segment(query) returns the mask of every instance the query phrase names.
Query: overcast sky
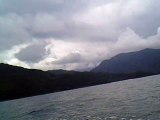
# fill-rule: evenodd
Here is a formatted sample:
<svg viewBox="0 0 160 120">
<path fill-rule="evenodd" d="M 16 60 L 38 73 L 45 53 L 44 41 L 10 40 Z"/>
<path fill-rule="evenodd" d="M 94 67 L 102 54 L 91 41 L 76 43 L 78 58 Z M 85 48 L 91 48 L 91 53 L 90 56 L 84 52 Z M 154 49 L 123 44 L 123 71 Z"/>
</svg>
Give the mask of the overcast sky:
<svg viewBox="0 0 160 120">
<path fill-rule="evenodd" d="M 160 48 L 160 0 L 0 0 L 0 62 L 20 66 L 45 70 L 54 69 L 79 70 L 89 70 L 98 65 L 102 61 L 111 57 L 119 53 L 126 52 L 137 51 L 146 48 Z"/>
</svg>

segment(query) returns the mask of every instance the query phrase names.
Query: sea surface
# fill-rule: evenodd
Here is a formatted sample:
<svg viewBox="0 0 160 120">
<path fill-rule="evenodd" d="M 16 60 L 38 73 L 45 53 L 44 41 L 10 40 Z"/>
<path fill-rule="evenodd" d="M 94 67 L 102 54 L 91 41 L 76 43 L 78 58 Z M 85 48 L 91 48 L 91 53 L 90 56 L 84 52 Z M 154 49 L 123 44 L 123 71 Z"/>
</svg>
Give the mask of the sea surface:
<svg viewBox="0 0 160 120">
<path fill-rule="evenodd" d="M 153 76 L 136 79 L 134 79 L 118 82 L 107 84 L 95 86 L 60 92 L 32 97 L 2 102 L 0 102 L 0 120 L 160 120 L 160 75 L 156 75 L 158 76 Z"/>
</svg>

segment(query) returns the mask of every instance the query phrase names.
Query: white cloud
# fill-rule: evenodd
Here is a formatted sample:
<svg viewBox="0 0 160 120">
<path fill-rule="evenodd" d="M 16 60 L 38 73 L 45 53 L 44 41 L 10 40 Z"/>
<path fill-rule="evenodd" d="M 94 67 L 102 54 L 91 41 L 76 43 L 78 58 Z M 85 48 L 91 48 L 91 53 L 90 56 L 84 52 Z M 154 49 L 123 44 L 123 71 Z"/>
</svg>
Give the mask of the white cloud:
<svg viewBox="0 0 160 120">
<path fill-rule="evenodd" d="M 127 28 L 126 31 L 119 36 L 117 42 L 116 42 L 109 46 L 109 48 L 111 52 L 112 56 L 119 53 L 123 53 L 135 51 L 141 50 L 147 48 L 160 48 L 160 44 L 159 37 L 160 39 L 160 34 L 157 32 L 158 33 L 152 36 L 147 37 L 149 38 L 144 38 L 140 36 L 131 29 L 129 28 Z"/>
<path fill-rule="evenodd" d="M 10 65 L 22 66 L 26 68 L 30 68 L 30 66 L 26 63 L 19 60 L 15 57 L 15 53 L 16 54 L 20 51 L 22 51 L 20 50 L 28 46 L 28 44 L 20 44 L 22 45 L 17 45 L 12 47 L 11 49 L 2 51 L 0 53 L 0 59 L 1 61 L 0 62 L 5 63 L 12 64 Z"/>
<path fill-rule="evenodd" d="M 102 26 L 106 25 L 107 26 L 121 24 L 122 20 L 127 19 L 125 20 L 129 20 L 135 18 L 135 17 L 140 15 L 144 13 L 148 10 L 149 6 L 153 4 L 154 3 L 149 0 L 145 0 L 145 3 L 144 0 L 124 0 L 115 0 L 112 2 L 100 5 L 91 6 L 85 10 L 83 11 L 79 14 L 75 16 L 75 21 L 76 21 L 92 25 L 97 26 Z"/>
<path fill-rule="evenodd" d="M 135 51 L 147 48 L 160 48 L 160 35 L 158 32 L 154 35 L 147 38 L 143 38 L 136 33 L 131 29 L 127 28 L 118 38 L 116 42 L 112 41 L 98 42 L 87 41 L 77 42 L 66 41 L 54 39 L 47 39 L 43 42 L 37 42 L 38 40 L 35 42 L 25 45 L 17 46 L 10 50 L 9 51 L 0 53 L 0 56 L 3 56 L 1 59 L 3 59 L 7 62 L 11 64 L 17 65 L 21 65 L 30 68 L 34 68 L 46 70 L 51 69 L 56 69 L 77 70 L 89 70 L 97 65 L 102 61 L 105 59 L 108 59 L 113 56 L 120 53 L 124 52 L 128 52 Z M 19 54 L 21 51 L 23 56 L 24 57 L 28 60 L 27 56 L 29 56 L 29 58 L 35 58 L 35 56 L 38 56 L 38 62 L 28 59 L 33 62 L 32 63 L 28 62 L 24 62 L 19 59 L 16 58 L 16 54 Z M 22 52 L 25 50 L 24 49 L 28 51 L 29 49 L 30 52 Z M 41 50 L 41 47 L 43 51 L 39 50 L 39 47 Z M 4 57 L 5 53 L 6 57 Z M 34 52 L 30 53 L 32 51 Z"/>
<path fill-rule="evenodd" d="M 74 18 L 73 19 L 77 25 L 82 26 L 89 26 L 88 31 L 90 32 L 86 35 L 86 30 L 81 30 L 81 34 L 85 36 L 90 36 L 90 40 L 95 38 L 93 37 L 100 36 L 96 38 L 104 38 L 107 40 L 115 40 L 124 31 L 126 27 L 129 27 L 137 31 L 141 34 L 145 36 L 152 34 L 156 28 L 153 24 L 159 23 L 160 24 L 157 20 L 158 19 L 160 20 L 160 18 L 154 19 L 154 21 L 151 15 L 153 13 L 154 17 L 159 16 L 156 10 L 159 8 L 157 8 L 160 3 L 159 1 L 155 0 L 154 2 L 149 0 L 115 0 L 113 1 L 105 4 L 101 4 L 92 6 L 92 5 L 82 11 L 81 10 L 79 14 L 75 14 Z"/>
</svg>

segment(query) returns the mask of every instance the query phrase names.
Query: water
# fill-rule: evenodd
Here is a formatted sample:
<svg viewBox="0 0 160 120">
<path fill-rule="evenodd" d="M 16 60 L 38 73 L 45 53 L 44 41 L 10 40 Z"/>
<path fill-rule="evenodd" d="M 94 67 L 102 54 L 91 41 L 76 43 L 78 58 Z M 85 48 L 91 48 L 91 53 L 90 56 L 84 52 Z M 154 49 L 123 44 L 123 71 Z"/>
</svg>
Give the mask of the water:
<svg viewBox="0 0 160 120">
<path fill-rule="evenodd" d="M 107 84 L 90 87 L 73 90 L 44 95 L 27 98 L 2 102 L 0 102 L 0 120 L 160 120 L 160 75 L 156 75 L 158 76 L 154 76 L 143 78 L 130 80 Z"/>
</svg>

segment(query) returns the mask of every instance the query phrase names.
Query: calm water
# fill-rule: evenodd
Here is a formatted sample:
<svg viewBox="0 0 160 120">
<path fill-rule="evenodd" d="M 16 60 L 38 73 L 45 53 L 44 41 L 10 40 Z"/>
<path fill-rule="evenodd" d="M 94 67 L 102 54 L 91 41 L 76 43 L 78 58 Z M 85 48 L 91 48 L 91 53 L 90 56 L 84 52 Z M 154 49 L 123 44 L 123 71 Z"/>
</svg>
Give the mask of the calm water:
<svg viewBox="0 0 160 120">
<path fill-rule="evenodd" d="M 125 81 L 114 83 L 79 89 L 62 92 L 33 97 L 28 98 L 9 101 L 0 103 L 0 120 L 160 120 L 160 75 L 154 76 L 143 78 Z"/>
</svg>

